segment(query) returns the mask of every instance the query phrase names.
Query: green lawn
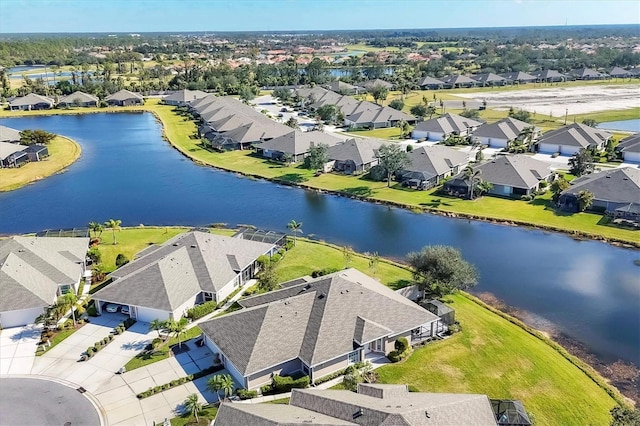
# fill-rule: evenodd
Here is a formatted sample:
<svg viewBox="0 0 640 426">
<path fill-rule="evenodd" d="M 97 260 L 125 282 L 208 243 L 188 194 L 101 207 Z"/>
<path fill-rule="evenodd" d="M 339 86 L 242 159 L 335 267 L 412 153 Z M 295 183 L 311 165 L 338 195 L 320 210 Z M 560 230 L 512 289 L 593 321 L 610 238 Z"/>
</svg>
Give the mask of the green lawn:
<svg viewBox="0 0 640 426">
<path fill-rule="evenodd" d="M 170 419 L 171 426 L 189 426 L 193 425 L 204 426 L 208 426 L 211 422 L 216 416 L 218 409 L 217 407 L 207 405 L 198 415 L 199 417 L 199 422 L 196 423 L 195 418 L 188 414 L 184 414 L 181 416 Z M 160 425 L 165 420 L 163 419 L 159 419 L 154 423 Z"/>
<path fill-rule="evenodd" d="M 451 305 L 456 311 L 456 318 L 462 323 L 462 331 L 449 339 L 431 344 L 415 351 L 407 361 L 378 369 L 381 383 L 406 383 L 423 392 L 451 392 L 488 394 L 491 398 L 518 399 L 523 401 L 527 411 L 532 412 L 540 425 L 604 425 L 610 422 L 609 411 L 616 403 L 602 388 L 545 342 L 533 336 L 520 327 L 495 314 L 462 295 L 451 296 Z"/>
<path fill-rule="evenodd" d="M 65 329 L 61 331 L 56 333 L 50 340 L 51 345 L 44 351 L 36 350 L 36 356 L 40 356 L 52 349 L 57 345 L 70 336 L 83 326 L 78 326 L 74 328 Z M 40 345 L 37 346 L 40 348 Z"/>
<path fill-rule="evenodd" d="M 166 343 L 156 350 L 150 355 L 138 354 L 123 366 L 129 371 L 169 358 L 169 350 L 172 345 L 178 344 L 178 339 L 172 336 Z M 195 326 L 187 330 L 186 334 L 181 336 L 181 341 L 183 342 L 200 336 L 202 332 L 199 327 Z"/>
</svg>

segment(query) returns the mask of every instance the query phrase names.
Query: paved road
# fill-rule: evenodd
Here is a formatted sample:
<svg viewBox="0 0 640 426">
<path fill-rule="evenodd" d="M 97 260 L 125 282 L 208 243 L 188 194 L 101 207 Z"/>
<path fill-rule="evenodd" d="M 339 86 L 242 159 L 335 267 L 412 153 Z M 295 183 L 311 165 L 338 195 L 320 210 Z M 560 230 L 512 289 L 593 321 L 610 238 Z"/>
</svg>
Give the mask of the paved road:
<svg viewBox="0 0 640 426">
<path fill-rule="evenodd" d="M 0 387 L 3 391 L 0 400 L 0 420 L 3 425 L 53 425 L 57 426 L 66 425 L 70 426 L 83 425 L 100 425 L 101 422 L 97 411 L 89 400 L 75 389 L 53 381 L 31 378 L 1 378 Z"/>
</svg>

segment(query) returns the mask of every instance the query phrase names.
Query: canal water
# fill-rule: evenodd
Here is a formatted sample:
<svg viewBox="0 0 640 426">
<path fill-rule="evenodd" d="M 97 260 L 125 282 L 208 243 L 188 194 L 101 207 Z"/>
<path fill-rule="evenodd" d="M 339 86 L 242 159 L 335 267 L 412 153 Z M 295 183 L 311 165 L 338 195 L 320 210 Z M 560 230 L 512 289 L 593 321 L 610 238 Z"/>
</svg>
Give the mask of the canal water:
<svg viewBox="0 0 640 426">
<path fill-rule="evenodd" d="M 624 131 L 629 132 L 640 133 L 640 118 L 636 119 L 633 119 L 617 121 L 599 123 L 597 127 L 601 129 L 617 131 Z"/>
<path fill-rule="evenodd" d="M 65 172 L 15 191 L 0 194 L 0 234 L 86 226 L 89 221 L 104 221 L 110 218 L 121 219 L 124 225 L 205 225 L 213 223 L 252 224 L 264 228 L 286 231 L 286 224 L 293 219 L 303 223 L 304 234 L 342 245 L 347 244 L 359 251 L 376 251 L 382 255 L 399 258 L 428 244 L 444 244 L 459 247 L 465 258 L 477 265 L 481 278 L 475 291 L 492 293 L 510 305 L 530 313 L 533 323 L 549 325 L 581 342 L 606 361 L 622 359 L 640 364 L 640 267 L 633 265 L 640 253 L 594 241 L 577 241 L 560 234 L 410 212 L 405 210 L 282 186 L 265 181 L 246 178 L 196 165 L 168 145 L 161 137 L 161 127 L 151 114 L 104 114 L 72 116 L 30 117 L 0 120 L 0 124 L 18 129 L 39 128 L 71 137 L 83 145 L 82 157 Z"/>
</svg>

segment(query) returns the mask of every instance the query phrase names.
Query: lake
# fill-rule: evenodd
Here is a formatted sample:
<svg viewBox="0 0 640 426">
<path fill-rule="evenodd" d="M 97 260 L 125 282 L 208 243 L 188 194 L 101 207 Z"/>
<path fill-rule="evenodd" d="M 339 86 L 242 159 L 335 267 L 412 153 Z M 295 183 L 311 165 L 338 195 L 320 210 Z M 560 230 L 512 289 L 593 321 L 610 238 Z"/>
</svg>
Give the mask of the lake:
<svg viewBox="0 0 640 426">
<path fill-rule="evenodd" d="M 606 122 L 601 123 L 597 125 L 597 128 L 608 130 L 621 131 L 625 131 L 637 133 L 640 133 L 640 118 L 638 119 L 634 119 L 618 121 Z"/>
<path fill-rule="evenodd" d="M 620 358 L 640 364 L 640 268 L 632 263 L 640 253 L 594 241 L 576 241 L 562 234 L 414 213 L 405 210 L 282 186 L 265 181 L 246 178 L 196 165 L 168 145 L 161 137 L 161 127 L 151 114 L 104 114 L 69 116 L 31 117 L 0 120 L 0 124 L 19 129 L 40 128 L 71 137 L 83 145 L 82 157 L 65 172 L 15 191 L 0 194 L 0 233 L 19 233 L 61 228 L 82 227 L 91 221 L 104 221 L 110 218 L 121 219 L 124 225 L 206 225 L 219 222 L 253 224 L 259 227 L 284 231 L 291 218 L 303 223 L 303 233 L 341 245 L 348 244 L 358 251 L 376 251 L 385 256 L 399 258 L 428 244 L 455 245 L 478 269 L 482 278 L 475 291 L 493 293 L 510 305 L 530 313 L 529 322 L 541 328 L 555 328 L 583 343 L 607 362 Z"/>
</svg>

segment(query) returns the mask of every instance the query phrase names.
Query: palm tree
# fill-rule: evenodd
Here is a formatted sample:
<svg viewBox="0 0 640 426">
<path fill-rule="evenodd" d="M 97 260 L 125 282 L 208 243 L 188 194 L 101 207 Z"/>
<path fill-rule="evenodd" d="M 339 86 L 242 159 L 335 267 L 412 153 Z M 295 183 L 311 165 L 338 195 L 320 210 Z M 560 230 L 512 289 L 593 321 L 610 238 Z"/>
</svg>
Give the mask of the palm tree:
<svg viewBox="0 0 640 426">
<path fill-rule="evenodd" d="M 121 220 L 118 220 L 110 219 L 104 223 L 105 228 L 110 229 L 112 230 L 113 236 L 113 245 L 117 244 L 116 237 L 116 231 L 121 229 L 120 228 Z"/>
<path fill-rule="evenodd" d="M 294 238 L 294 246 L 296 246 L 296 235 L 298 232 L 302 234 L 302 222 L 296 222 L 295 220 L 291 220 L 287 225 L 287 228 L 291 230 L 293 234 Z"/>
<path fill-rule="evenodd" d="M 436 113 L 436 109 L 435 106 L 431 105 L 428 105 L 426 108 L 426 113 L 429 117 L 430 120 L 435 113 Z"/>
<path fill-rule="evenodd" d="M 162 321 L 158 319 L 153 319 L 149 324 L 149 330 L 151 331 L 155 330 L 158 334 L 158 337 L 160 337 L 160 331 L 164 329 L 166 325 L 165 321 Z"/>
<path fill-rule="evenodd" d="M 178 321 L 172 320 L 167 321 L 165 325 L 169 332 L 173 334 L 177 338 L 179 343 L 179 347 L 181 347 L 181 336 L 186 333 L 187 329 L 186 328 L 188 324 L 188 320 L 186 318 L 182 318 Z"/>
<path fill-rule="evenodd" d="M 101 235 L 104 229 L 103 225 L 98 222 L 93 222 L 93 221 L 88 224 L 89 231 L 94 233 L 94 238 L 100 238 Z"/>
<path fill-rule="evenodd" d="M 188 413 L 194 415 L 197 424 L 199 424 L 198 413 L 201 411 L 202 407 L 198 399 L 198 395 L 194 393 L 189 395 L 185 400 L 183 404 Z"/>
<path fill-rule="evenodd" d="M 230 375 L 216 375 L 207 380 L 207 389 L 217 394 L 219 402 L 221 400 L 219 392 L 223 390 L 225 397 L 231 395 L 233 391 L 234 385 L 233 380 Z"/>
<path fill-rule="evenodd" d="M 464 169 L 463 174 L 465 181 L 469 183 L 469 198 L 472 199 L 474 198 L 474 194 L 475 186 L 480 183 L 481 179 L 480 177 L 481 173 L 481 170 L 475 170 L 472 166 L 468 166 Z"/>
<path fill-rule="evenodd" d="M 579 211 L 583 212 L 590 207 L 593 203 L 594 198 L 594 194 L 590 191 L 586 190 L 582 190 L 578 192 L 577 197 Z"/>
</svg>

